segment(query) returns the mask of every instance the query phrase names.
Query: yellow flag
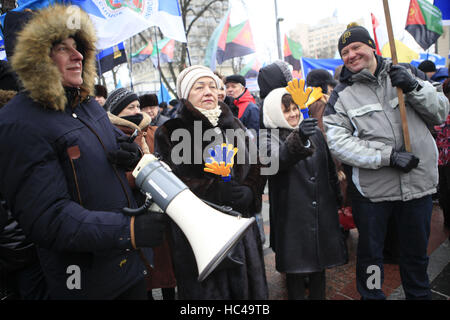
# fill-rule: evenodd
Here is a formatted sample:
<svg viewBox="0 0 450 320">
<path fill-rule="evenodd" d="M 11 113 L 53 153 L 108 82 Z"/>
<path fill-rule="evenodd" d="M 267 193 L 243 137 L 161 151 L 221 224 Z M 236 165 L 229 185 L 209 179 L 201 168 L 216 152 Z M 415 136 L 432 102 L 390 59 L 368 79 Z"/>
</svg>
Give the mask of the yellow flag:
<svg viewBox="0 0 450 320">
<path fill-rule="evenodd" d="M 409 63 L 413 60 L 419 58 L 419 54 L 411 49 L 399 40 L 395 40 L 395 45 L 397 53 L 398 62 L 401 63 Z M 383 46 L 382 51 L 382 56 L 385 57 L 391 57 L 391 52 L 390 48 L 389 43 L 387 43 Z"/>
</svg>

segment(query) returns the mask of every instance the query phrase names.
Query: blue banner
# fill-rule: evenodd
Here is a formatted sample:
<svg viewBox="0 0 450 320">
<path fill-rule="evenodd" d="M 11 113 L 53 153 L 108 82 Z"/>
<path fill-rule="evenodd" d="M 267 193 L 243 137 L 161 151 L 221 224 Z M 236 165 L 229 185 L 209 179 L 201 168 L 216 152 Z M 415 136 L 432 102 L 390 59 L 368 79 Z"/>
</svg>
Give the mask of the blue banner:
<svg viewBox="0 0 450 320">
<path fill-rule="evenodd" d="M 4 43 L 4 41 L 0 36 L 0 60 L 7 60 L 6 55 Z"/>
<path fill-rule="evenodd" d="M 450 2 L 447 0 L 434 0 L 434 6 L 438 7 L 442 14 L 442 19 L 443 25 L 450 25 Z"/>
<path fill-rule="evenodd" d="M 301 57 L 301 65 L 303 79 L 306 79 L 306 77 L 310 70 L 319 69 L 323 69 L 327 70 L 333 75 L 337 66 L 343 65 L 343 61 L 340 59 L 317 59 Z"/>
<path fill-rule="evenodd" d="M 423 61 L 425 60 L 429 60 L 433 62 L 436 66 L 436 68 L 446 67 L 446 58 L 438 55 L 437 54 L 427 53 L 420 53 L 419 55 L 419 59 L 412 60 L 410 64 L 416 67 Z"/>
</svg>

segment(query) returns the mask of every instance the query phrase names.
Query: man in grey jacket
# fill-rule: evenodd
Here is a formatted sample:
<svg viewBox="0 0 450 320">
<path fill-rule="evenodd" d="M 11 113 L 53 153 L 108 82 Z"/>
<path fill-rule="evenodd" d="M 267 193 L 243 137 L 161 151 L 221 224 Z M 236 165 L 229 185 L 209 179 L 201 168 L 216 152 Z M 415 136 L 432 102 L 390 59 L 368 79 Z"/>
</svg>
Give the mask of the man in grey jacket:
<svg viewBox="0 0 450 320">
<path fill-rule="evenodd" d="M 409 65 L 392 65 L 391 61 L 376 55 L 374 42 L 366 29 L 360 26 L 354 26 L 347 29 L 339 39 L 338 49 L 344 62 L 339 84 L 332 93 L 325 111 L 324 122 L 329 147 L 333 155 L 346 165 L 349 184 L 348 192 L 352 199 L 353 215 L 359 234 L 357 254 L 357 289 L 363 299 L 386 299 L 381 287 L 383 282 L 383 245 L 389 216 L 394 215 L 397 225 L 400 250 L 400 272 L 403 286 L 407 299 L 431 299 L 429 280 L 427 274 L 428 258 L 427 253 L 432 207 L 431 195 L 435 193 L 438 181 L 437 160 L 437 148 L 427 126 L 437 125 L 444 121 L 449 110 L 449 104 L 440 86 L 435 87 L 430 83 L 421 79 L 417 70 Z M 412 153 L 405 151 L 401 120 L 398 106 L 397 87 L 402 89 L 405 98 Z"/>
</svg>

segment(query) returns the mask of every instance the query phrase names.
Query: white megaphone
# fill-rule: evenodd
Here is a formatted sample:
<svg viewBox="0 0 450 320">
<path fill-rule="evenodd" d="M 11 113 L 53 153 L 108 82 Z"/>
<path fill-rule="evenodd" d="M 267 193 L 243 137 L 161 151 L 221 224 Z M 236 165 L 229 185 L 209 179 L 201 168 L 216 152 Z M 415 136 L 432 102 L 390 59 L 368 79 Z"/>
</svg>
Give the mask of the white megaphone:
<svg viewBox="0 0 450 320">
<path fill-rule="evenodd" d="M 151 154 L 145 154 L 132 173 L 136 180 L 136 185 L 143 191 L 150 194 L 155 203 L 178 225 L 185 235 L 193 249 L 199 273 L 198 280 L 202 281 L 215 269 L 242 237 L 249 226 L 255 221 L 254 217 L 249 218 L 237 217 L 223 213 L 209 206 L 191 192 L 187 186 L 177 177 L 171 171 L 169 166 Z"/>
</svg>

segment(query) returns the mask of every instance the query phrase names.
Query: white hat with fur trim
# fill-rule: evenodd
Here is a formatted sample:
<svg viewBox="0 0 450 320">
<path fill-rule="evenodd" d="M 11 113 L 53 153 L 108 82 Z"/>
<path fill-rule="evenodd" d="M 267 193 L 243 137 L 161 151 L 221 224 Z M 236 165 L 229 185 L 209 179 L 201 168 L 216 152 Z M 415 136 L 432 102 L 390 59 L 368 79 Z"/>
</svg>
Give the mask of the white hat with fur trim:
<svg viewBox="0 0 450 320">
<path fill-rule="evenodd" d="M 294 129 L 297 127 L 292 127 L 287 121 L 284 116 L 283 112 L 282 99 L 285 94 L 289 94 L 285 88 L 278 88 L 273 90 L 268 94 L 264 100 L 263 109 L 263 122 L 265 127 L 272 129 L 277 128 Z M 303 120 L 303 116 L 300 111 L 300 119 L 299 124 Z"/>
</svg>

